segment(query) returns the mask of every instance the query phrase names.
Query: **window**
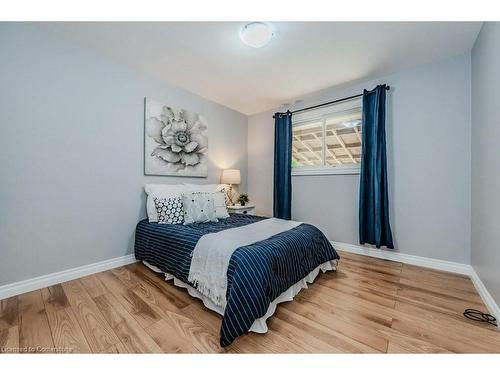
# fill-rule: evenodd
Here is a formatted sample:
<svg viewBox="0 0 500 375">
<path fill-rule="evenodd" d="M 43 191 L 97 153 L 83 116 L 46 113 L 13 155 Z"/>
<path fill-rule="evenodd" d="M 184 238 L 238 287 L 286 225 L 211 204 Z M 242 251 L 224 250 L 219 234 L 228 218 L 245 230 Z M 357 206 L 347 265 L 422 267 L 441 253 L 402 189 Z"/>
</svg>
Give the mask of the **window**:
<svg viewBox="0 0 500 375">
<path fill-rule="evenodd" d="M 322 174 L 339 174 L 358 173 L 361 160 L 361 138 L 362 130 L 361 123 L 362 116 L 361 97 L 351 101 L 338 103 L 330 106 L 297 114 L 292 117 L 293 127 L 292 160 L 292 174 L 297 175 Z"/>
</svg>

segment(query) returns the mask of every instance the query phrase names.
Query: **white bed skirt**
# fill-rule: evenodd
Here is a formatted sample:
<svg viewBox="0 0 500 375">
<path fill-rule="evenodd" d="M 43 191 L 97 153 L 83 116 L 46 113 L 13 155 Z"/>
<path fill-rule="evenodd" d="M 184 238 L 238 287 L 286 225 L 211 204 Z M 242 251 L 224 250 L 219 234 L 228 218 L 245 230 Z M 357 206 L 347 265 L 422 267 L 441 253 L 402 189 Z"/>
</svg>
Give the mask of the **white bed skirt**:
<svg viewBox="0 0 500 375">
<path fill-rule="evenodd" d="M 321 264 L 312 271 L 304 278 L 293 285 L 280 295 L 273 301 L 271 303 L 266 313 L 263 317 L 256 319 L 249 330 L 251 332 L 262 333 L 266 333 L 268 329 L 266 321 L 269 317 L 273 315 L 278 304 L 283 302 L 292 301 L 295 296 L 304 288 L 307 288 L 307 283 L 313 283 L 320 270 L 324 273 L 328 271 L 336 270 L 337 260 L 332 260 Z M 203 304 L 209 309 L 216 312 L 222 316 L 224 315 L 224 307 L 217 306 L 208 298 L 203 295 L 196 289 L 190 285 L 178 279 L 172 275 L 164 272 L 165 280 L 173 280 L 175 285 L 186 289 L 190 295 L 203 301 Z M 143 260 L 144 264 L 154 271 L 159 273 L 163 273 L 161 270 Z"/>
</svg>

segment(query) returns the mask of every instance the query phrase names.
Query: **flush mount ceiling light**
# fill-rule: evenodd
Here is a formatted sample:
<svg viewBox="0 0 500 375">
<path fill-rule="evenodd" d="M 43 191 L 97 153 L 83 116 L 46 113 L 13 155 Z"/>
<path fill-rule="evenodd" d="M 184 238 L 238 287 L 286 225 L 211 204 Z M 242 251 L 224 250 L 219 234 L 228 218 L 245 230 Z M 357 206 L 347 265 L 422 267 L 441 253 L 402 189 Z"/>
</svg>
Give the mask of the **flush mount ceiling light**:
<svg viewBox="0 0 500 375">
<path fill-rule="evenodd" d="M 240 31 L 240 38 L 245 44 L 254 48 L 259 48 L 264 46 L 269 43 L 274 34 L 272 27 L 268 24 L 261 22 L 253 22 L 245 25 Z"/>
</svg>

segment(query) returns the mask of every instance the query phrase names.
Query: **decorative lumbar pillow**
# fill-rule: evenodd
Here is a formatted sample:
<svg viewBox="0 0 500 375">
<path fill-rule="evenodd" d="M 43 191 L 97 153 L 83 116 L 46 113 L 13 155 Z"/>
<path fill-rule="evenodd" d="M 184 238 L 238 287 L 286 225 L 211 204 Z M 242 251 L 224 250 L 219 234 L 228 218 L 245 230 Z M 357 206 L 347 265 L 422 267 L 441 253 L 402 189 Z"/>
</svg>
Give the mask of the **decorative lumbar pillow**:
<svg viewBox="0 0 500 375">
<path fill-rule="evenodd" d="M 214 204 L 216 211 L 216 216 L 218 219 L 227 218 L 229 217 L 226 204 L 226 197 L 227 197 L 224 191 L 219 191 L 217 192 L 211 194 L 213 194 Z"/>
<path fill-rule="evenodd" d="M 196 192 L 192 193 L 183 194 L 184 220 L 184 224 L 211 222 L 217 222 L 216 207 L 215 209 L 213 193 Z"/>
<path fill-rule="evenodd" d="M 172 198 L 155 198 L 154 201 L 156 208 L 158 216 L 158 224 L 181 224 L 184 222 L 184 218 L 183 201 L 181 197 L 176 197 Z"/>
<path fill-rule="evenodd" d="M 157 198 L 161 199 L 164 198 L 174 198 L 176 197 L 181 198 L 184 188 L 182 184 L 175 185 L 159 184 L 145 184 L 144 188 L 147 195 L 147 200 L 146 204 L 147 214 L 149 222 L 158 222 L 158 213 L 155 204 L 154 199 Z"/>
</svg>

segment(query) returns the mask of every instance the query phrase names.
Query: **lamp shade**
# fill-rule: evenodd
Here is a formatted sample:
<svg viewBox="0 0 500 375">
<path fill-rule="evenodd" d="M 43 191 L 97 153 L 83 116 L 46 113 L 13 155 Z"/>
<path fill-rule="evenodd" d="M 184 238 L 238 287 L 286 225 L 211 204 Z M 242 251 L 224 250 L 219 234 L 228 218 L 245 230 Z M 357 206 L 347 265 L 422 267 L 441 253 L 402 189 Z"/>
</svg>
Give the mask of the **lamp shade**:
<svg viewBox="0 0 500 375">
<path fill-rule="evenodd" d="M 241 181 L 240 170 L 236 169 L 226 169 L 222 171 L 221 182 L 221 183 L 226 184 L 234 184 L 238 185 Z"/>
</svg>

